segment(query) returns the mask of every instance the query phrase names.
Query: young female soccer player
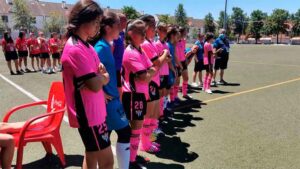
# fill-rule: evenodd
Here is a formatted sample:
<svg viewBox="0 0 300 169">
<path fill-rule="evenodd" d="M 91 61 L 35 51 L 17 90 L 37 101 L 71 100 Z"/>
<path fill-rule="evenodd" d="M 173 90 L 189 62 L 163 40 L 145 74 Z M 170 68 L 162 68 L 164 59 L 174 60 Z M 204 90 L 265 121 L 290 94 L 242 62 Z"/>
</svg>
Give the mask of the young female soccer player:
<svg viewBox="0 0 300 169">
<path fill-rule="evenodd" d="M 130 121 L 131 127 L 132 129 L 130 141 L 130 168 L 135 169 L 140 169 L 144 167 L 136 162 L 136 157 L 140 141 L 141 129 L 143 125 L 144 115 L 146 114 L 147 106 L 147 102 L 150 98 L 149 93 L 149 83 L 154 75 L 157 71 L 157 68 L 155 68 L 150 60 L 141 49 L 141 45 L 145 39 L 145 23 L 140 20 L 136 20 L 129 23 L 126 30 L 127 41 L 128 45 L 124 52 L 123 60 L 122 65 L 123 65 L 122 74 L 124 79 L 123 88 L 123 93 L 122 100 L 123 104 L 127 117 Z"/>
<path fill-rule="evenodd" d="M 37 39 L 35 37 L 34 33 L 30 33 L 30 37 L 27 41 L 27 45 L 29 50 L 31 61 L 31 65 L 33 69 L 34 72 L 39 71 L 41 70 L 39 62 L 40 60 L 40 49 Z M 37 69 L 35 69 L 34 62 L 36 58 L 36 61 Z"/>
<path fill-rule="evenodd" d="M 15 75 L 15 74 L 12 69 L 11 61 L 14 61 L 15 65 L 16 72 L 18 75 L 22 75 L 23 73 L 19 70 L 18 57 L 16 50 L 16 48 L 13 40 L 9 32 L 4 32 L 4 35 L 1 43 L 2 45 L 2 50 L 5 56 L 6 61 L 11 75 Z"/>
<path fill-rule="evenodd" d="M 195 43 L 193 47 L 197 49 L 196 53 L 196 57 L 194 58 L 195 62 L 194 70 L 193 75 L 193 83 L 190 85 L 193 87 L 203 87 L 202 72 L 204 69 L 203 61 L 204 45 L 204 35 L 200 33 L 198 33 L 198 39 Z M 196 83 L 196 78 L 198 73 L 200 74 L 198 76 L 199 80 L 199 84 Z"/>
<path fill-rule="evenodd" d="M 176 50 L 177 56 L 180 62 L 180 63 L 179 67 L 181 68 L 181 72 L 179 75 L 178 81 L 176 83 L 174 87 L 175 91 L 175 97 L 177 98 L 179 88 L 180 80 L 181 75 L 183 80 L 182 86 L 182 90 L 183 98 L 187 99 L 191 99 L 191 95 L 190 97 L 187 93 L 188 87 L 188 72 L 186 60 L 185 56 L 186 38 L 185 40 L 187 32 L 186 29 L 187 28 L 181 27 L 179 29 L 181 37 L 179 41 L 176 45 Z"/>
<path fill-rule="evenodd" d="M 206 71 L 206 76 L 205 74 L 203 89 L 206 93 L 211 94 L 212 94 L 212 92 L 210 88 L 213 75 L 213 67 L 215 54 L 214 56 L 213 51 L 212 44 L 214 40 L 214 34 L 212 33 L 207 33 L 205 38 L 204 51 L 203 64 L 204 62 L 204 68 Z"/>
<path fill-rule="evenodd" d="M 99 165 L 99 168 L 112 169 L 113 167 L 113 157 L 110 145 L 110 141 L 105 120 L 106 116 L 106 110 L 104 93 L 101 87 L 109 82 L 109 76 L 104 67 L 100 62 L 97 54 L 92 46 L 87 41 L 88 39 L 93 37 L 98 33 L 101 19 L 103 12 L 102 10 L 95 1 L 78 1 L 71 10 L 68 20 L 68 30 L 65 37 L 68 38 L 65 44 L 61 60 L 62 61 L 63 71 L 62 73 L 64 82 L 66 99 L 70 126 L 78 129 L 80 135 L 85 147 L 85 156 L 83 164 L 83 169 L 96 169 Z"/>
<path fill-rule="evenodd" d="M 118 91 L 116 70 L 115 61 L 113 54 L 111 50 L 112 45 L 109 43 L 111 42 L 119 37 L 119 28 L 120 20 L 117 14 L 110 12 L 106 12 L 101 22 L 100 31 L 100 39 L 95 45 L 95 49 L 101 61 L 105 67 L 110 76 L 110 80 L 108 84 L 103 87 L 106 99 L 106 104 L 107 114 L 106 121 L 110 134 L 114 129 L 118 136 L 116 148 L 116 152 L 118 163 L 119 169 L 128 169 L 129 165 L 130 149 L 130 140 L 131 130 L 122 105 L 120 100 L 120 96 Z"/>
<path fill-rule="evenodd" d="M 27 64 L 28 51 L 27 47 L 27 43 L 26 36 L 25 32 L 21 31 L 19 32 L 19 36 L 16 40 L 16 47 L 18 51 L 19 59 L 19 63 L 20 71 L 24 72 L 30 72 L 32 71 L 28 69 Z M 25 70 L 25 71 L 22 68 L 22 62 L 24 62 Z"/>
<path fill-rule="evenodd" d="M 57 34 L 58 33 L 55 32 L 51 33 L 51 38 L 49 40 L 50 51 L 52 55 L 53 67 L 53 71 L 59 71 L 60 69 L 58 64 L 60 63 L 60 53 L 59 51 L 60 41 L 57 36 Z"/>
<path fill-rule="evenodd" d="M 159 89 L 160 99 L 160 117 L 163 117 L 164 105 L 164 101 L 166 96 L 167 97 L 169 93 L 168 83 L 169 71 L 169 62 L 165 62 L 162 66 L 159 73 L 160 77 L 160 85 Z M 157 49 L 159 54 L 161 54 L 166 50 L 170 51 L 169 50 L 166 40 L 168 26 L 164 23 L 159 23 L 159 25 L 157 27 L 157 31 L 159 38 L 155 43 L 155 45 Z M 159 131 L 161 130 L 156 130 Z M 170 58 L 170 55 L 169 56 Z"/>
<path fill-rule="evenodd" d="M 42 73 L 48 73 L 48 74 L 52 73 L 50 57 L 49 53 L 50 53 L 49 49 L 49 45 L 47 40 L 44 36 L 44 33 L 43 32 L 39 32 L 38 42 L 40 47 L 40 53 L 41 65 Z M 45 64 L 47 64 L 47 68 L 45 68 Z"/>
<path fill-rule="evenodd" d="M 160 107 L 159 103 L 160 95 L 159 97 L 160 76 L 158 71 L 153 77 L 149 85 L 149 93 L 150 99 L 147 104 L 147 111 L 143 125 L 142 138 L 142 150 L 147 152 L 154 153 L 160 151 L 158 143 L 151 143 L 156 139 L 149 139 L 154 130 L 158 129 L 158 121 L 160 114 Z M 143 15 L 140 19 L 145 22 L 146 26 L 146 35 L 145 40 L 141 46 L 142 49 L 153 64 L 159 70 L 164 63 L 166 63 L 169 54 L 168 50 L 164 49 L 162 53 L 159 55 L 158 51 L 153 41 L 156 33 L 156 27 L 155 18 L 150 15 Z"/>
</svg>

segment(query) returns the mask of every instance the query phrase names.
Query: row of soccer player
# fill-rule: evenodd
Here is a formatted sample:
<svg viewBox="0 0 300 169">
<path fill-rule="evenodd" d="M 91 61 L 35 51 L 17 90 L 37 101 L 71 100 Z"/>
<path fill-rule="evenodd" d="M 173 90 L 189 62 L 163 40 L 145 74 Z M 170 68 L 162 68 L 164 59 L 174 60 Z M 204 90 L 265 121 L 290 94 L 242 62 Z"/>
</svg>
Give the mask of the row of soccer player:
<svg viewBox="0 0 300 169">
<path fill-rule="evenodd" d="M 39 31 L 39 36 L 36 38 L 34 33 L 30 33 L 30 36 L 27 40 L 26 36 L 26 32 L 20 31 L 18 38 L 14 41 L 11 36 L 9 32 L 4 32 L 3 38 L 1 42 L 3 52 L 11 75 L 15 75 L 16 74 L 21 75 L 24 73 L 41 71 L 42 73 L 46 73 L 50 74 L 61 70 L 60 58 L 62 49 L 62 41 L 58 37 L 58 33 L 52 33 L 50 39 L 48 40 L 44 37 L 44 33 Z M 28 69 L 27 57 L 30 56 L 32 69 Z M 12 62 L 15 64 L 15 73 L 12 68 Z M 50 55 L 52 55 L 52 67 L 51 64 Z M 36 61 L 36 67 L 34 66 Z"/>
</svg>

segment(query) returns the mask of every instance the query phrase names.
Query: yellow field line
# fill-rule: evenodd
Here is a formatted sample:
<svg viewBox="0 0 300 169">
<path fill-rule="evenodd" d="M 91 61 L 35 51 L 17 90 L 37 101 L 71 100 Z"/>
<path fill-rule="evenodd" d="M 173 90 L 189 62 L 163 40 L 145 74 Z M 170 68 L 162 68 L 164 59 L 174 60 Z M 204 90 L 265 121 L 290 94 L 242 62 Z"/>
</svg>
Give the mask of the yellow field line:
<svg viewBox="0 0 300 169">
<path fill-rule="evenodd" d="M 204 101 L 202 102 L 207 103 L 218 101 L 221 100 L 228 98 L 235 97 L 233 96 L 238 96 L 240 95 L 249 93 L 265 89 L 278 86 L 286 84 L 291 83 L 298 81 L 300 81 L 300 78 L 295 78 L 297 79 L 294 79 L 278 83 L 270 85 L 265 86 L 252 89 L 236 93 L 225 96 L 219 97 L 217 98 Z"/>
<path fill-rule="evenodd" d="M 276 66 L 280 66 L 291 67 L 295 67 L 299 68 L 300 66 L 300 65 L 296 65 L 282 64 L 272 64 L 266 63 L 252 62 L 237 61 L 231 61 L 229 62 L 237 63 L 241 63 L 254 64 L 263 65 Z"/>
</svg>

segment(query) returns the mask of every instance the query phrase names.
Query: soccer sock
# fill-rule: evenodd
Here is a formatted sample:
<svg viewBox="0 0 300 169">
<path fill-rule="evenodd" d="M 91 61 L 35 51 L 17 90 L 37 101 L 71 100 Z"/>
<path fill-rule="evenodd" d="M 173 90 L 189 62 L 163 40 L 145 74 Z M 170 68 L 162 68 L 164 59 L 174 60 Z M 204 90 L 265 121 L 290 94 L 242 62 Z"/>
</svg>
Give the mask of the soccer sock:
<svg viewBox="0 0 300 169">
<path fill-rule="evenodd" d="M 183 96 L 186 96 L 187 95 L 188 85 L 188 81 L 183 81 L 182 88 L 182 92 Z"/>
<path fill-rule="evenodd" d="M 117 143 L 116 146 L 116 154 L 118 162 L 119 169 L 127 169 L 129 168 L 130 152 L 130 143 Z"/>
<path fill-rule="evenodd" d="M 204 83 L 203 87 L 205 91 L 206 90 L 208 86 L 208 75 L 205 75 Z"/>
<path fill-rule="evenodd" d="M 151 146 L 150 136 L 151 132 L 151 119 L 145 118 L 147 119 L 144 119 L 142 130 L 141 139 L 143 149 L 146 150 Z"/>
<path fill-rule="evenodd" d="M 179 86 L 178 85 L 174 85 L 174 97 L 177 98 L 178 96 Z"/>
<path fill-rule="evenodd" d="M 174 91 L 175 93 L 174 86 L 172 86 L 170 90 L 170 100 L 172 103 L 175 99 L 175 96 Z"/>
<path fill-rule="evenodd" d="M 161 97 L 159 101 L 160 110 L 159 114 L 160 112 L 160 117 L 162 117 L 163 116 L 164 106 L 165 97 Z"/>
<path fill-rule="evenodd" d="M 140 139 L 141 130 L 139 129 L 137 130 L 132 130 L 132 132 L 130 140 L 130 162 L 135 162 L 136 160 L 137 153 L 139 145 Z"/>
<path fill-rule="evenodd" d="M 212 78 L 209 74 L 208 78 L 207 82 L 208 80 L 207 85 L 207 89 L 210 89 Z"/>
</svg>

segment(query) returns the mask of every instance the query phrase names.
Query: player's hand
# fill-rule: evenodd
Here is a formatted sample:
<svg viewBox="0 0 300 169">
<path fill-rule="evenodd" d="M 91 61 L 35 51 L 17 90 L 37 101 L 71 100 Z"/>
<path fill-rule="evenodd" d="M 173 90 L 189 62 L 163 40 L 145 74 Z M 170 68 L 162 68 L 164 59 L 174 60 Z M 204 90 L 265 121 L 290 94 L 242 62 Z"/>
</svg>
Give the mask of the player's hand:
<svg viewBox="0 0 300 169">
<path fill-rule="evenodd" d="M 98 72 L 101 74 L 107 73 L 105 66 L 101 63 L 100 63 L 98 68 Z"/>
</svg>

